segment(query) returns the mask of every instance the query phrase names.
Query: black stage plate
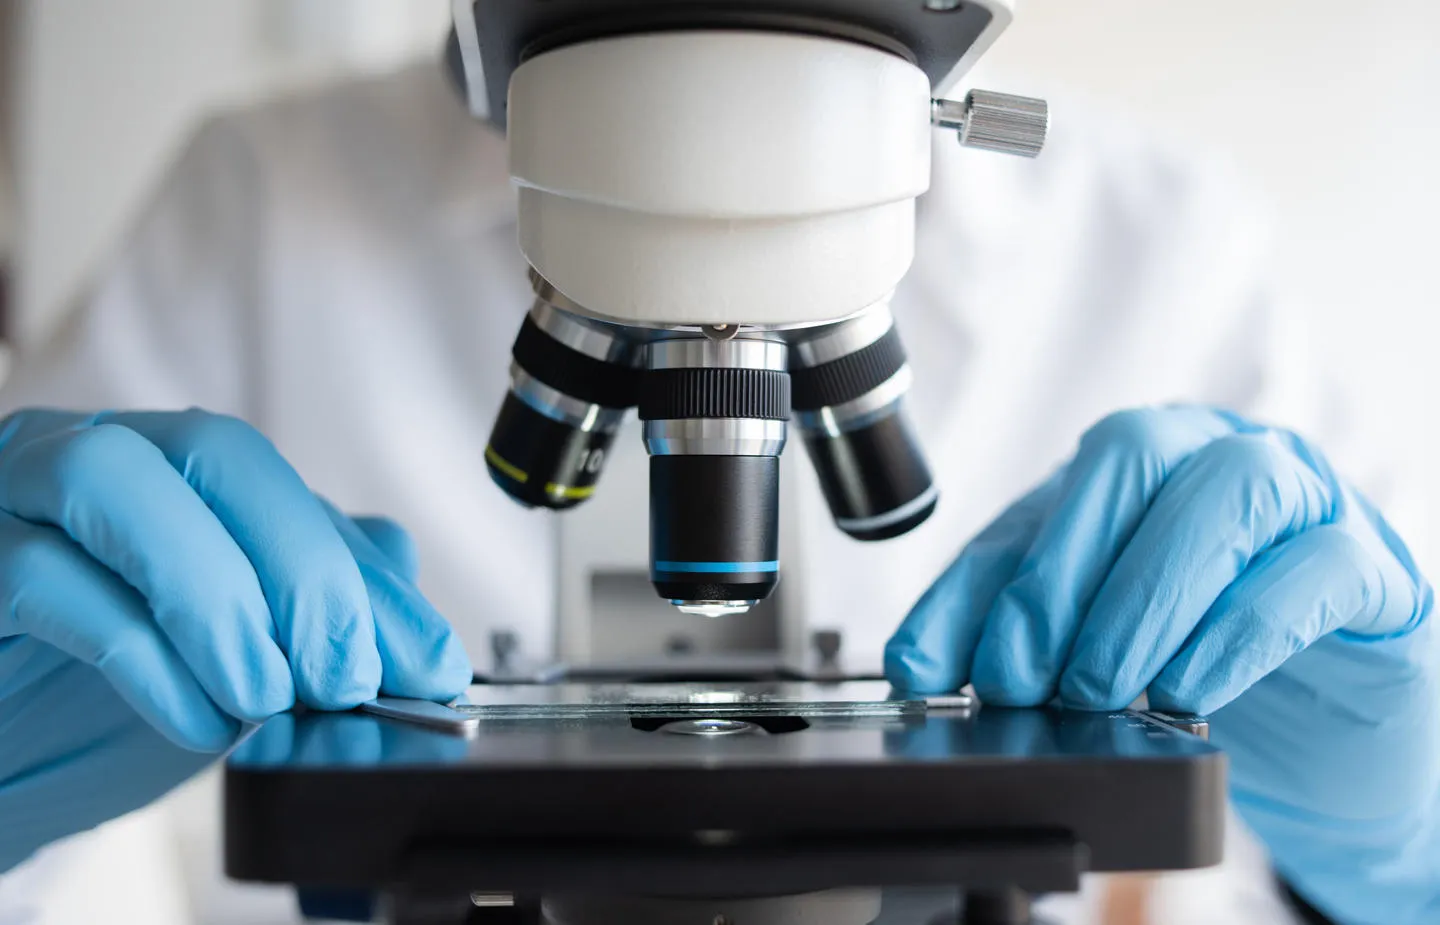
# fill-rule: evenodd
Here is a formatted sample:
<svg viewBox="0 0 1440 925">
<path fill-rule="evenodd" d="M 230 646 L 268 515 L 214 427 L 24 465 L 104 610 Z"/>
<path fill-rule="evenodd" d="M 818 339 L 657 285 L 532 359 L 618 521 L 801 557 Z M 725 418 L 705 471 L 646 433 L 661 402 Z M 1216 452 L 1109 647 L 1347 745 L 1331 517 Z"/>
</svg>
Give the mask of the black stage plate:
<svg viewBox="0 0 1440 925">
<path fill-rule="evenodd" d="M 483 718 L 475 735 L 463 737 L 363 714 L 283 714 L 267 722 L 230 757 L 225 776 L 226 872 L 238 880 L 376 887 L 404 882 L 435 858 L 573 858 L 595 853 L 634 860 L 745 853 L 758 858 L 882 846 L 904 854 L 965 845 L 1034 846 L 1042 860 L 1049 846 L 1072 843 L 1080 866 L 1099 871 L 1196 868 L 1220 861 L 1225 793 L 1225 757 L 1208 743 L 1139 714 L 981 708 L 969 711 L 873 708 L 887 688 L 870 682 L 844 685 L 707 685 L 699 703 L 668 711 L 663 696 L 633 710 L 616 706 L 614 688 L 594 700 L 610 704 L 601 715 L 554 719 Z M 801 730 L 708 739 L 659 731 L 667 712 L 695 716 L 697 711 L 745 716 L 778 730 L 805 725 Z M 524 702 L 534 690 L 477 685 L 470 693 L 477 701 Z M 786 699 L 813 704 L 793 711 L 804 722 L 776 719 Z M 833 701 L 852 701 L 861 715 L 834 715 Z M 818 690 L 833 708 L 813 709 Z"/>
</svg>

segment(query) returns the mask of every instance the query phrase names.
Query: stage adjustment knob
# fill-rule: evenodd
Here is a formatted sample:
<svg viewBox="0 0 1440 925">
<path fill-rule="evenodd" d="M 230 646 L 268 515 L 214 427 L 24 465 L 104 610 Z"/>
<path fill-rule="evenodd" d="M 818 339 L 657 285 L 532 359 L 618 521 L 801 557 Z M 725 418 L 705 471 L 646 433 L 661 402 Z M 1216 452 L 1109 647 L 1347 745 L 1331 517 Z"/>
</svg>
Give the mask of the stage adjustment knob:
<svg viewBox="0 0 1440 925">
<path fill-rule="evenodd" d="M 932 100 L 932 122 L 937 126 L 956 130 L 961 144 L 968 147 L 1033 158 L 1043 151 L 1049 124 L 1049 106 L 1044 100 L 974 89 L 963 102 L 949 100 Z"/>
</svg>

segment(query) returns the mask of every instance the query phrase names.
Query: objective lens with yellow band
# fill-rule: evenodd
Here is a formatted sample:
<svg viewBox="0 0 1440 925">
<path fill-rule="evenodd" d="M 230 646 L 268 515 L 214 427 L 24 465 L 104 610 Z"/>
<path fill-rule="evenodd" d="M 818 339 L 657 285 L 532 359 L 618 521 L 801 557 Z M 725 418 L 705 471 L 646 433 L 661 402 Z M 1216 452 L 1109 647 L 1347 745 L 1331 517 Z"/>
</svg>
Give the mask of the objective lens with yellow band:
<svg viewBox="0 0 1440 925">
<path fill-rule="evenodd" d="M 515 500 L 527 506 L 560 510 L 575 506 L 593 495 L 614 437 L 628 409 L 635 405 L 639 379 L 639 345 L 627 340 L 616 327 L 557 308 L 555 294 L 539 284 L 535 303 L 514 343 L 510 390 L 498 415 L 484 457 L 492 480 Z"/>
<path fill-rule="evenodd" d="M 593 493 L 614 436 L 614 431 L 586 431 L 546 417 L 512 394 L 505 399 L 485 453 L 486 465 L 493 481 L 515 500 L 527 506 L 561 509 L 573 506 L 589 498 Z"/>
</svg>

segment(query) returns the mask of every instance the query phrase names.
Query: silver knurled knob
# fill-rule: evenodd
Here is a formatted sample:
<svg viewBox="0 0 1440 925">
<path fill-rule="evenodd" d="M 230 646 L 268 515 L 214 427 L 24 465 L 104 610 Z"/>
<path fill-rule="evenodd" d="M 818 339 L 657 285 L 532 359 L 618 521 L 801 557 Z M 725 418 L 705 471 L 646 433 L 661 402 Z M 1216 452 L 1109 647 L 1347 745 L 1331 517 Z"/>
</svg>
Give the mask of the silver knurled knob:
<svg viewBox="0 0 1440 925">
<path fill-rule="evenodd" d="M 935 125 L 956 130 L 961 144 L 968 147 L 1033 158 L 1039 155 L 1044 148 L 1049 122 L 1049 104 L 1043 100 L 975 89 L 961 102 L 949 100 L 933 100 L 932 105 L 932 121 Z"/>
</svg>

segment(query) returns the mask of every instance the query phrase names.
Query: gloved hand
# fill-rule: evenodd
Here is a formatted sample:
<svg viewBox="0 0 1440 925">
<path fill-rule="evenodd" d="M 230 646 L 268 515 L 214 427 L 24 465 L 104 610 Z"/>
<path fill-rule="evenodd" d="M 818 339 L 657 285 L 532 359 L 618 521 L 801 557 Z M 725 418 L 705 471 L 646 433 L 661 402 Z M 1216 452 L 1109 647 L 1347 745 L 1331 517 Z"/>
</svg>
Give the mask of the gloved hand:
<svg viewBox="0 0 1440 925">
<path fill-rule="evenodd" d="M 414 552 L 402 530 L 385 521 L 352 521 L 315 496 L 267 440 L 240 420 L 201 412 L 76 414 L 25 410 L 0 424 L 0 823 L 0 870 L 17 845 L 11 810 L 38 812 L 52 838 L 96 823 L 154 797 L 205 763 L 179 749 L 215 753 L 231 746 L 242 728 L 301 703 L 323 710 L 344 710 L 382 694 L 443 700 L 459 695 L 472 673 L 459 639 L 413 585 Z M 82 780 L 94 789 L 79 801 L 74 785 Z"/>
<path fill-rule="evenodd" d="M 1374 508 L 1338 478 L 1320 452 L 1292 433 L 1261 427 L 1226 412 L 1188 407 L 1120 412 L 1086 433 L 1072 462 L 984 529 L 919 602 L 886 647 L 886 675 L 901 689 L 930 693 L 973 685 L 982 702 L 1022 707 L 1051 702 L 1097 711 L 1123 708 L 1145 693 L 1154 708 L 1211 715 L 1211 739 L 1230 755 L 1232 796 L 1243 818 L 1267 844 L 1280 875 L 1340 925 L 1440 922 L 1440 666 L 1435 645 L 1432 592 L 1402 542 Z"/>
</svg>

